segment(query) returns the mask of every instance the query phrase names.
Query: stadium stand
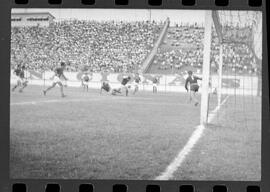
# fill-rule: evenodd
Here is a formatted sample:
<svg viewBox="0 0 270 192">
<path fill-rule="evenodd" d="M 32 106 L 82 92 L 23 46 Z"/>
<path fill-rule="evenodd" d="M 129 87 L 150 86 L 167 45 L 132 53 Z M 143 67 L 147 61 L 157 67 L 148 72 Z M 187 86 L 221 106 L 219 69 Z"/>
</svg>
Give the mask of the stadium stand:
<svg viewBox="0 0 270 192">
<path fill-rule="evenodd" d="M 203 42 L 204 28 L 196 24 L 192 25 L 185 25 L 174 27 L 168 29 L 167 37 L 164 39 L 164 43 L 160 46 L 159 50 L 154 59 L 151 67 L 150 68 L 149 73 L 160 73 L 162 74 L 179 73 L 191 68 L 196 71 L 200 71 L 202 67 L 203 59 Z M 253 73 L 257 72 L 256 60 L 249 47 L 250 45 L 238 43 L 236 40 L 235 43 L 224 43 L 224 62 L 223 66 L 224 70 L 224 74 L 236 74 L 234 73 L 240 74 Z M 211 49 L 211 66 L 212 72 L 217 72 L 218 68 L 219 56 L 219 49 L 217 35 L 213 32 L 213 37 Z M 244 39 L 249 38 L 251 34 L 249 30 L 242 30 L 241 36 L 234 38 L 237 39 Z M 228 34 L 232 30 L 228 29 Z M 224 38 L 226 39 L 226 35 Z"/>
<path fill-rule="evenodd" d="M 54 68 L 59 61 L 67 61 L 70 65 L 69 70 L 76 71 L 84 68 L 90 68 L 93 72 L 97 72 L 105 70 L 113 72 L 133 71 L 140 68 L 146 56 L 152 49 L 162 27 L 163 23 L 149 22 L 115 22 L 113 21 L 107 22 L 85 21 L 77 20 L 65 20 L 52 23 L 49 27 L 12 27 L 11 40 L 11 66 L 22 63 L 32 70 L 46 70 Z"/>
<path fill-rule="evenodd" d="M 85 70 L 90 69 L 94 72 L 106 71 L 115 72 L 132 72 L 147 66 L 147 73 L 157 73 L 161 74 L 180 73 L 191 68 L 200 72 L 203 61 L 203 42 L 204 30 L 203 26 L 196 24 L 183 24 L 173 27 L 168 27 L 168 21 L 160 22 L 117 22 L 113 21 L 107 22 L 86 21 L 78 20 L 64 20 L 55 22 L 48 27 L 12 27 L 11 40 L 11 66 L 13 67 L 17 64 L 23 63 L 28 69 L 40 71 L 53 69 L 59 61 L 66 61 L 70 64 L 68 70 L 72 71 Z M 224 74 L 228 73 L 241 74 L 250 73 L 257 73 L 256 61 L 247 44 L 242 44 L 236 42 L 232 44 L 224 43 Z M 213 37 L 211 49 L 211 69 L 215 72 L 218 70 L 219 50 L 217 35 L 213 31 Z M 236 40 L 250 38 L 251 31 L 247 28 L 243 28 L 240 36 L 233 36 Z M 231 38 L 233 29 L 229 28 L 224 28 L 229 31 L 227 33 Z M 148 59 L 149 63 L 145 64 Z"/>
</svg>

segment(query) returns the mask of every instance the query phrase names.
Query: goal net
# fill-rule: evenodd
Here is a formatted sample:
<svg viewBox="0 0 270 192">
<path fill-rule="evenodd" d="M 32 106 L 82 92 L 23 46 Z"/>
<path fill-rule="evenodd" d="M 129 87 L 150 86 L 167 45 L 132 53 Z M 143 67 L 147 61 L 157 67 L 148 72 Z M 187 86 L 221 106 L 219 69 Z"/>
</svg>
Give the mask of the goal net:
<svg viewBox="0 0 270 192">
<path fill-rule="evenodd" d="M 208 19 L 206 14 L 205 27 L 204 54 L 208 54 L 208 56 L 204 55 L 203 72 L 203 78 L 207 79 L 202 84 L 201 124 L 216 124 L 222 126 L 231 127 L 248 126 L 252 125 L 257 127 L 260 126 L 261 110 L 261 92 L 262 48 L 262 16 L 261 12 L 253 11 L 208 11 Z M 209 51 L 207 51 L 207 44 L 211 44 L 208 47 Z M 209 56 L 209 61 L 205 58 Z M 207 33 L 210 37 L 207 38 Z"/>
</svg>

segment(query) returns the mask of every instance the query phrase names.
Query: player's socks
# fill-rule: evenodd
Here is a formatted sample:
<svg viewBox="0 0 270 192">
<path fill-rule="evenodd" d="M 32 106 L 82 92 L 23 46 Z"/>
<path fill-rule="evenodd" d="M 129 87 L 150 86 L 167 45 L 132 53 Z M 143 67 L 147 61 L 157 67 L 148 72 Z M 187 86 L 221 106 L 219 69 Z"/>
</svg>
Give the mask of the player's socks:
<svg viewBox="0 0 270 192">
<path fill-rule="evenodd" d="M 15 91 L 16 87 L 17 88 L 16 84 L 12 89 L 12 91 Z"/>
<path fill-rule="evenodd" d="M 46 90 L 43 90 L 43 95 L 46 96 Z"/>
</svg>

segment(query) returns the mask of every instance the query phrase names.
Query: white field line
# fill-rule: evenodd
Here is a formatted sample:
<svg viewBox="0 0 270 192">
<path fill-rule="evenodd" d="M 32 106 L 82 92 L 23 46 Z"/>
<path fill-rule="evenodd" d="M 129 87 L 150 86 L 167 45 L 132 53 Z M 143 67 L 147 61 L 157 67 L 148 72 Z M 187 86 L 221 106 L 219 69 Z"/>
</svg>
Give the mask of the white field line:
<svg viewBox="0 0 270 192">
<path fill-rule="evenodd" d="M 194 146 L 198 141 L 201 137 L 205 128 L 205 126 L 203 125 L 198 125 L 195 130 L 192 134 L 185 146 L 180 150 L 178 154 L 175 158 L 169 165 L 164 172 L 162 172 L 159 176 L 154 179 L 157 180 L 168 180 L 172 178 L 174 173 L 181 165 L 185 159 L 186 157 L 191 151 Z M 209 123 L 213 120 L 221 106 L 226 102 L 229 97 L 228 95 L 222 102 L 220 106 L 218 106 L 209 114 L 208 119 L 208 123 Z"/>
<path fill-rule="evenodd" d="M 27 105 L 35 105 L 47 103 L 61 103 L 78 102 L 93 101 L 97 101 L 102 99 L 60 99 L 62 100 L 58 99 L 50 99 L 52 100 L 48 100 L 32 101 L 20 102 L 16 102 L 10 103 L 10 106 Z"/>
<path fill-rule="evenodd" d="M 116 97 L 112 97 L 114 98 L 109 100 L 105 100 L 104 98 L 97 98 L 79 99 L 54 99 L 48 100 L 32 101 L 20 102 L 16 102 L 10 103 L 10 106 L 15 106 L 34 105 L 46 104 L 55 103 L 62 103 L 81 102 L 93 102 L 102 101 L 107 103 L 113 100 L 114 100 L 113 103 L 112 102 L 108 104 L 118 103 L 123 103 L 134 104 L 151 105 L 170 106 L 188 106 L 193 107 L 193 106 L 187 103 L 188 104 L 181 103 L 177 103 L 161 102 L 144 102 L 127 99 L 116 99 Z"/>
</svg>

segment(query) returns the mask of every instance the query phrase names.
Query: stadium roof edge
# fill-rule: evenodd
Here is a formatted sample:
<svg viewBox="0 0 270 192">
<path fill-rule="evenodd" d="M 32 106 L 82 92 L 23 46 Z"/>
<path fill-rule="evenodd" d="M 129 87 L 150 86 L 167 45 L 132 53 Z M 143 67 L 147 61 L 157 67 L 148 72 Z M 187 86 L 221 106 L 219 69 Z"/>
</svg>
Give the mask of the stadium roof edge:
<svg viewBox="0 0 270 192">
<path fill-rule="evenodd" d="M 45 15 L 43 14 L 51 16 L 54 20 L 56 18 L 49 12 L 30 12 L 24 13 L 26 12 L 22 12 L 20 13 L 11 13 L 11 16 L 16 15 Z"/>
</svg>

